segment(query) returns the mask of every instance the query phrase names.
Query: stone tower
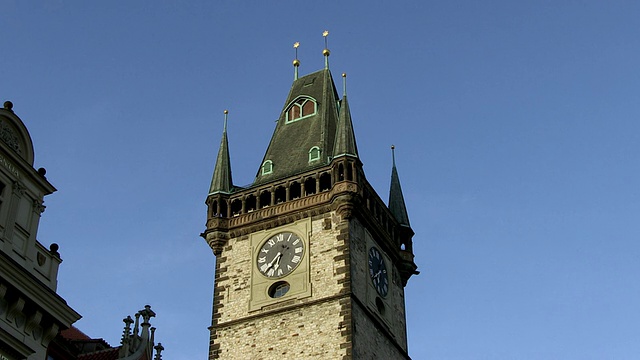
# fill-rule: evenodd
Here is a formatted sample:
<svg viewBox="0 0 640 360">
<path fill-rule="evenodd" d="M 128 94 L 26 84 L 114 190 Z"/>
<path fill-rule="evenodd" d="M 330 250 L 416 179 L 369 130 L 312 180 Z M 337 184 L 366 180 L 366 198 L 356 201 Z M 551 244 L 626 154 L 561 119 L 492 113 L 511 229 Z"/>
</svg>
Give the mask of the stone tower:
<svg viewBox="0 0 640 360">
<path fill-rule="evenodd" d="M 412 233 L 394 160 L 388 206 L 366 180 L 358 153 L 346 91 L 339 98 L 328 64 L 329 49 L 324 49 L 325 69 L 298 78 L 299 61 L 294 59 L 294 81 L 255 179 L 249 187 L 236 187 L 232 181 L 225 114 L 225 125 L 206 205 L 208 209 L 204 237 L 216 256 L 215 281 L 209 359 L 372 359 L 408 359 L 404 287 L 411 275 L 417 274 L 412 247 Z"/>
</svg>

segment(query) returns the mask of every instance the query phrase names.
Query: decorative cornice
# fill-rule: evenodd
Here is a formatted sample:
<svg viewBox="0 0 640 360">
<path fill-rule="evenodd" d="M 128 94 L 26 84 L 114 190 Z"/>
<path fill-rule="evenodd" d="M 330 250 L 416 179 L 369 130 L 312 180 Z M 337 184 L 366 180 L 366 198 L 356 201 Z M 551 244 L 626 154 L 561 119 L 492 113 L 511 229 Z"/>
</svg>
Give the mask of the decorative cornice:
<svg viewBox="0 0 640 360">
<path fill-rule="evenodd" d="M 7 255 L 0 251 L 0 272 L 8 285 L 16 289 L 40 308 L 45 315 L 48 314 L 57 322 L 66 327 L 78 320 L 81 316 L 77 312 L 67 305 L 65 301 L 54 291 L 33 275 L 23 270 L 23 268 Z"/>
</svg>

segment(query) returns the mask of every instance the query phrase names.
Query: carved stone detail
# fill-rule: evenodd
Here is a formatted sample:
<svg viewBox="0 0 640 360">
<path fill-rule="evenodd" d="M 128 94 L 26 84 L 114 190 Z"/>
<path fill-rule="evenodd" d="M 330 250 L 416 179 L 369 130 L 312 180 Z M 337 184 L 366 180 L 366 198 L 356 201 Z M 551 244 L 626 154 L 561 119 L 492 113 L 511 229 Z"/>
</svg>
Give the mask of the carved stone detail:
<svg viewBox="0 0 640 360">
<path fill-rule="evenodd" d="M 46 207 L 47 206 L 43 205 L 43 200 L 39 199 L 34 199 L 33 202 L 33 209 L 34 213 L 38 214 L 38 215 L 44 212 Z"/>
<path fill-rule="evenodd" d="M 22 319 L 22 312 L 24 308 L 25 302 L 25 300 L 21 297 L 20 297 L 14 301 L 10 306 L 8 311 L 7 318 L 10 321 L 14 321 L 17 327 L 19 327 Z"/>
<path fill-rule="evenodd" d="M 29 335 L 34 335 L 35 338 L 35 333 L 33 333 L 33 330 L 38 326 L 39 326 L 42 319 L 42 313 L 39 311 L 35 311 L 35 312 L 31 314 L 27 320 L 25 327 L 25 333 Z"/>
<path fill-rule="evenodd" d="M 22 153 L 20 146 L 19 138 L 14 132 L 12 128 L 4 122 L 0 122 L 0 139 L 6 143 L 9 147 L 17 153 L 20 154 Z"/>
<path fill-rule="evenodd" d="M 46 328 L 43 334 L 42 345 L 43 343 L 46 347 L 50 342 L 52 340 L 53 340 L 60 330 L 58 324 L 54 323 L 52 324 Z"/>
<path fill-rule="evenodd" d="M 46 258 L 45 255 L 40 252 L 38 252 L 37 255 L 37 262 L 39 266 L 43 266 L 46 262 Z"/>
<path fill-rule="evenodd" d="M 26 188 L 26 187 L 19 182 L 18 181 L 14 181 L 12 185 L 12 193 L 20 197 L 24 195 Z"/>
<path fill-rule="evenodd" d="M 215 255 L 218 256 L 222 253 L 222 251 L 228 240 L 228 233 L 216 231 L 212 231 L 204 234 L 205 239 Z"/>
</svg>

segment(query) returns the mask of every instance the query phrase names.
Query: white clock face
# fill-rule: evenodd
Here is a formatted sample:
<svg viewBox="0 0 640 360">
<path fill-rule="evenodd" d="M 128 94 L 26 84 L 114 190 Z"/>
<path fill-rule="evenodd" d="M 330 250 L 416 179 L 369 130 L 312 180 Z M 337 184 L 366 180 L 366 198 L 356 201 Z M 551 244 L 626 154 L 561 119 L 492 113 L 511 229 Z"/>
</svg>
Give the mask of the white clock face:
<svg viewBox="0 0 640 360">
<path fill-rule="evenodd" d="M 269 278 L 278 278 L 283 277 L 289 274 L 301 263 L 304 256 L 304 242 L 299 236 L 291 232 L 282 232 L 270 237 L 261 247 L 257 256 L 256 263 L 258 269 L 261 274 Z"/>
</svg>

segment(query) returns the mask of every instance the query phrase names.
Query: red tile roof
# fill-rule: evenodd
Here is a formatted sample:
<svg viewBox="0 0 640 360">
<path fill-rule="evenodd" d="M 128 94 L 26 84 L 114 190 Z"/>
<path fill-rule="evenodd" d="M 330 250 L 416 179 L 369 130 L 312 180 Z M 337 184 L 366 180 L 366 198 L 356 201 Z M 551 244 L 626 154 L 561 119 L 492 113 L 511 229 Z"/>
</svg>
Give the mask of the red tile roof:
<svg viewBox="0 0 640 360">
<path fill-rule="evenodd" d="M 68 340 L 91 340 L 91 338 L 75 327 L 73 325 L 69 328 L 61 331 L 60 333 L 62 337 Z"/>
<path fill-rule="evenodd" d="M 77 360 L 118 360 L 118 354 L 119 348 L 111 348 L 109 349 L 103 350 L 96 352 L 85 354 L 78 355 Z"/>
</svg>

